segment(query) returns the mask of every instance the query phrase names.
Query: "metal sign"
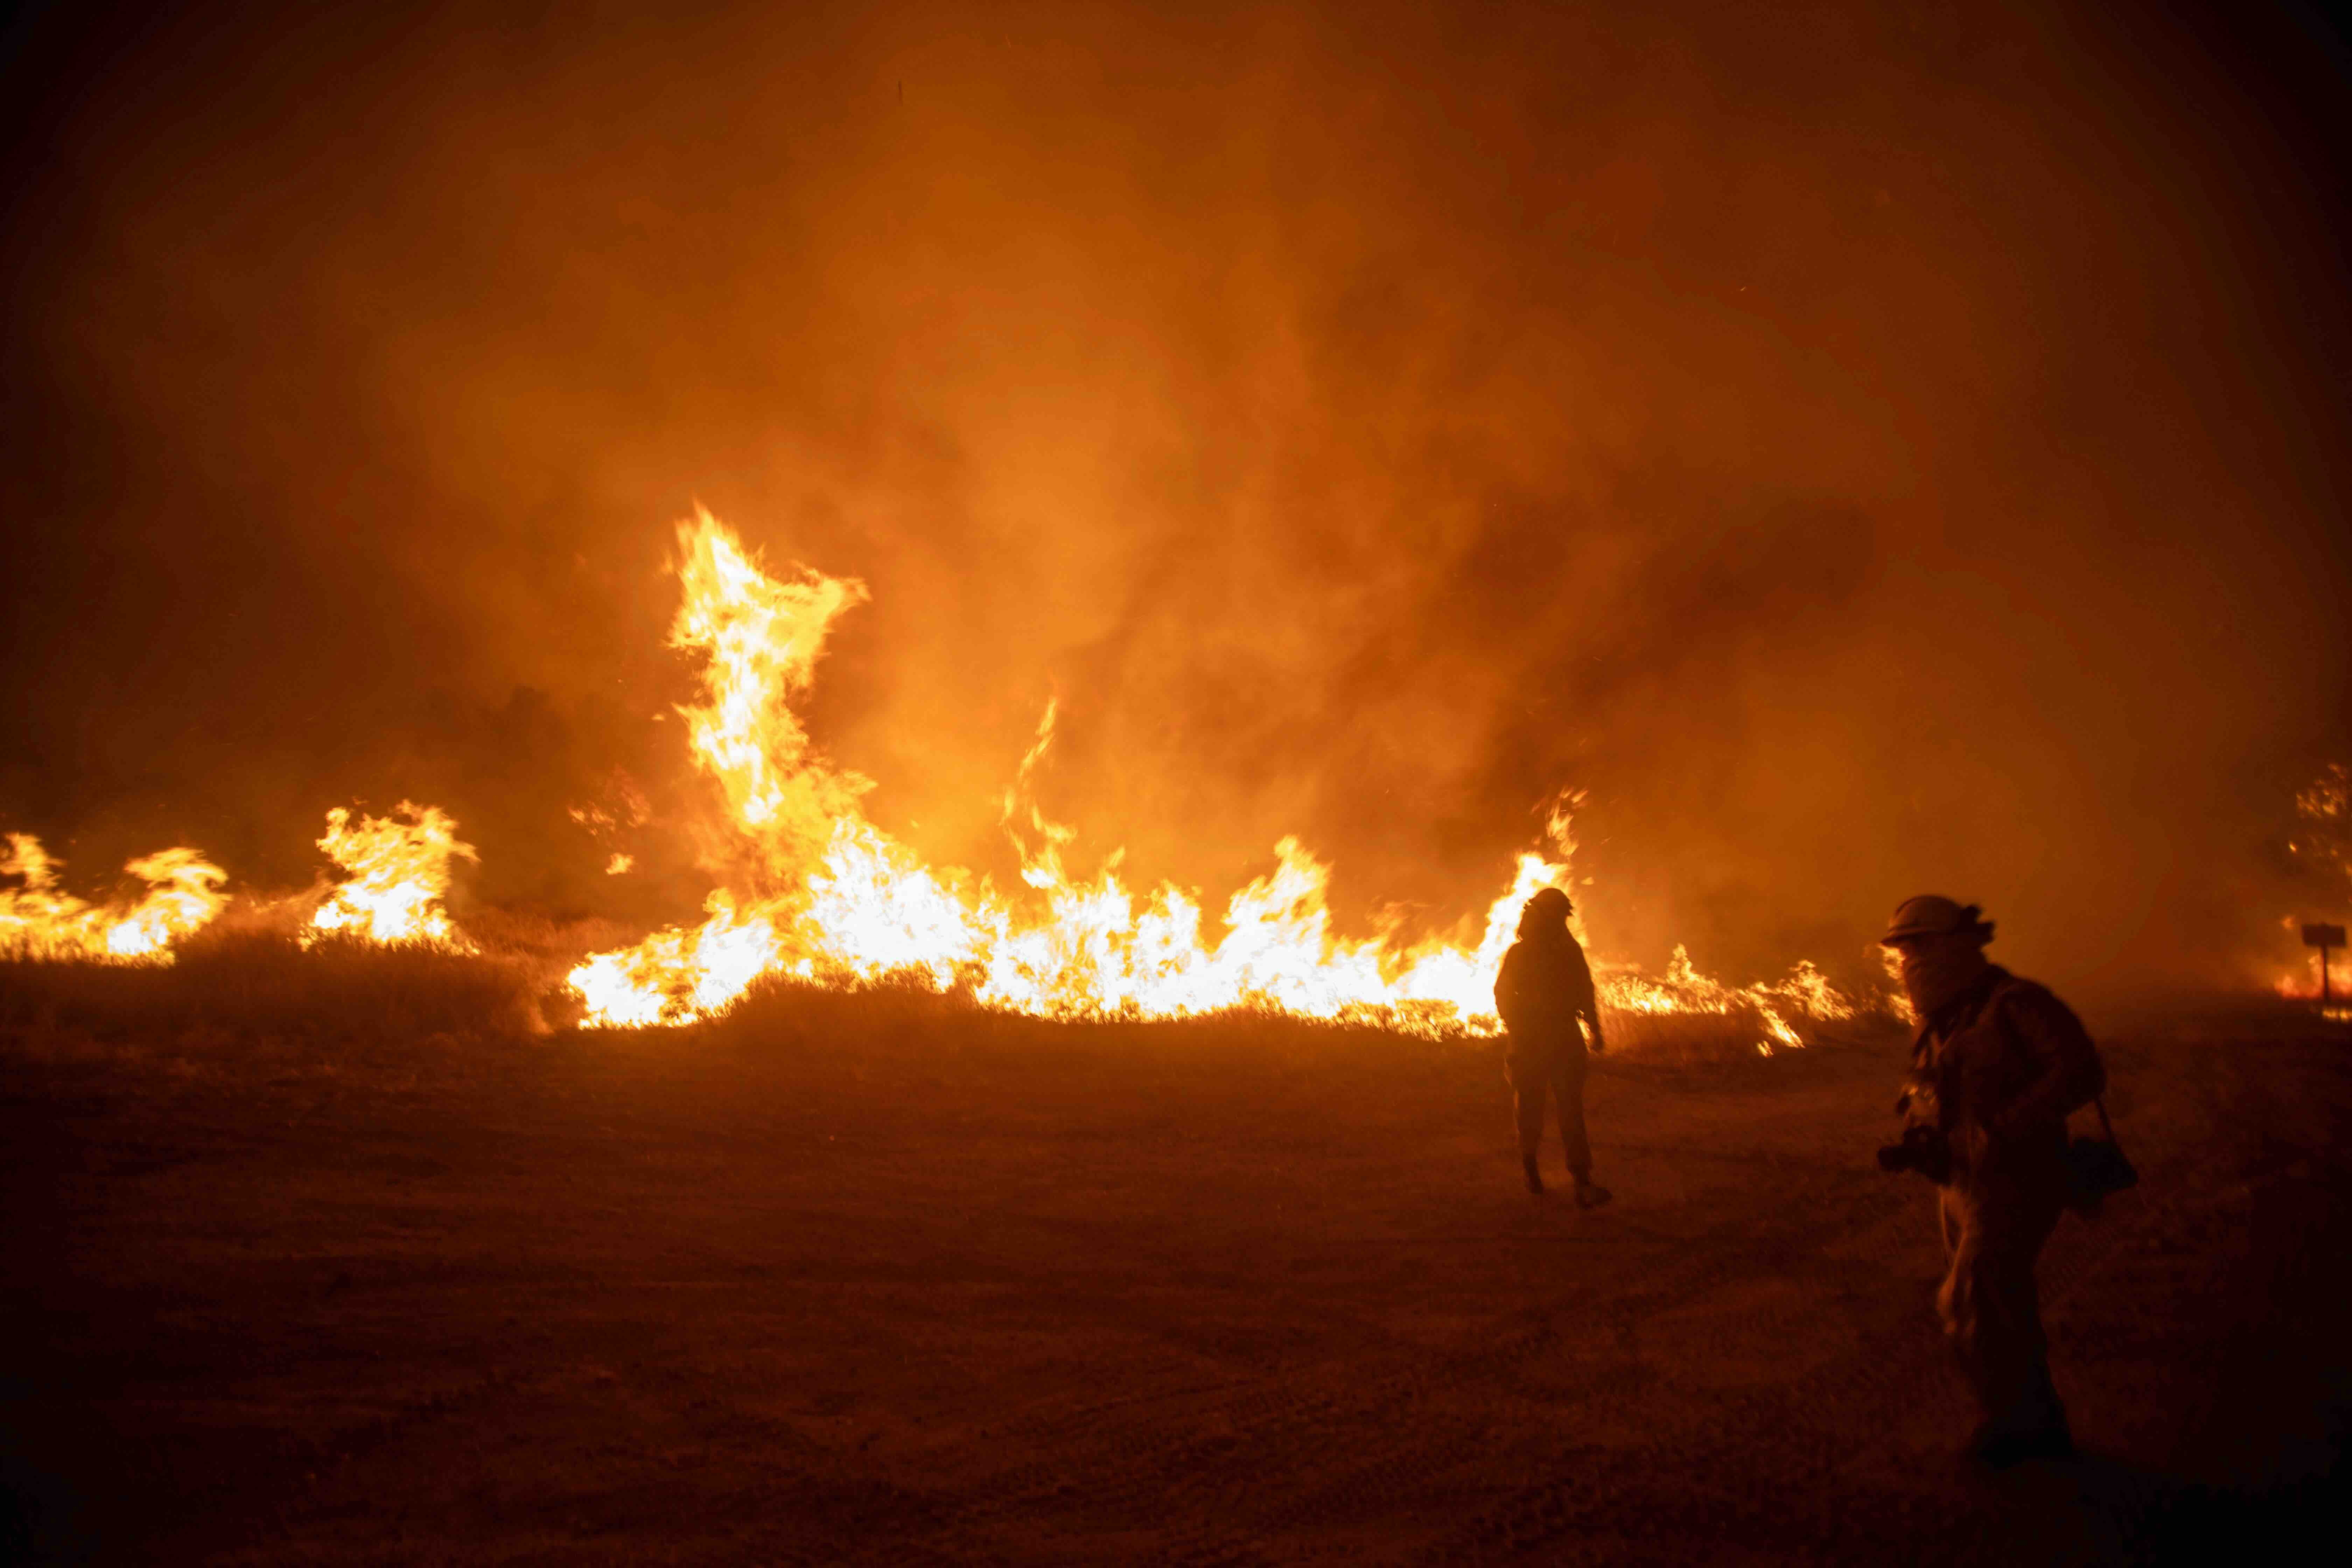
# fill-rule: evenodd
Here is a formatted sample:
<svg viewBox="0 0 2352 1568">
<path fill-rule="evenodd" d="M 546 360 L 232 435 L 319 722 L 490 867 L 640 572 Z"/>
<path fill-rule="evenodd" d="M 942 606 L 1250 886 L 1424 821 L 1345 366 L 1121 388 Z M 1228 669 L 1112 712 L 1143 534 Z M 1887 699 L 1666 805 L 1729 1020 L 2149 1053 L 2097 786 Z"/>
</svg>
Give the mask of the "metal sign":
<svg viewBox="0 0 2352 1568">
<path fill-rule="evenodd" d="M 2333 1007 L 2329 967 L 2329 949 L 2346 946 L 2346 929 L 2340 925 L 2315 923 L 2303 926 L 2302 933 L 2305 945 L 2319 949 L 2319 992 L 2323 1012 Z"/>
</svg>

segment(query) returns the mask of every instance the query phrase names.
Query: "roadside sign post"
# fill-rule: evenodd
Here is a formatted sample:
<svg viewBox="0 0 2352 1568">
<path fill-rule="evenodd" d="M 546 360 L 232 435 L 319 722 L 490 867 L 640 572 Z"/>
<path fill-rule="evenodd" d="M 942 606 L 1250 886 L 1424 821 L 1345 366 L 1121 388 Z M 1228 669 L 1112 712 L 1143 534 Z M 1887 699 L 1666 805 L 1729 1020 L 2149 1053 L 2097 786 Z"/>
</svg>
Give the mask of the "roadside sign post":
<svg viewBox="0 0 2352 1568">
<path fill-rule="evenodd" d="M 2320 967 L 2320 994 L 2323 1010 L 2331 1005 L 2328 960 L 2330 949 L 2346 946 L 2347 930 L 2342 925 L 2321 924 L 2306 924 L 2301 929 L 2305 945 L 2318 949 Z"/>
</svg>

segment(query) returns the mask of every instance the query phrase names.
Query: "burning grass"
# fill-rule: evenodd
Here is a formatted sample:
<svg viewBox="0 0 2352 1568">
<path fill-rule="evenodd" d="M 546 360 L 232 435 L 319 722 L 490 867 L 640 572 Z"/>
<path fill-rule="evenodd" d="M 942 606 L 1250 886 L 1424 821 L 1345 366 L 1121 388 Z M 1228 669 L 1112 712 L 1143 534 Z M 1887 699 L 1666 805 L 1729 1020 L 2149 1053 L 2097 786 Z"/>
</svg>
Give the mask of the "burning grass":
<svg viewBox="0 0 2352 1568">
<path fill-rule="evenodd" d="M 604 926 L 482 910 L 467 918 L 466 945 L 373 942 L 351 934 L 317 934 L 289 910 L 262 905 L 230 911 L 215 926 L 184 943 L 172 965 L 21 958 L 0 962 L 0 1038 L 11 1054 L 52 1058 L 152 1058 L 226 1068 L 237 1058 L 332 1061 L 341 1055 L 414 1054 L 412 1047 L 484 1047 L 563 1035 L 591 1045 L 639 1049 L 652 1038 L 634 1030 L 585 1027 L 562 978 L 579 954 L 609 936 Z M 1173 1019 L 1048 1020 L 982 1005 L 967 989 L 937 990 L 923 972 L 905 972 L 845 987 L 769 974 L 714 1017 L 659 1037 L 665 1052 L 740 1049 L 844 1053 L 994 1047 L 1108 1054 L 1137 1048 L 1267 1050 L 1318 1057 L 1400 1048 L 1496 1050 L 1496 1042 L 1459 1035 L 1436 1041 L 1371 1015 L 1326 1021 L 1243 1006 Z M 1760 1014 L 1626 1012 L 1608 1015 L 1612 1055 L 1630 1062 L 1683 1067 L 1759 1059 L 1769 1035 Z"/>
<path fill-rule="evenodd" d="M 1327 899 L 1328 868 L 1293 837 L 1276 845 L 1276 868 L 1232 894 L 1217 921 L 1194 889 L 1126 885 L 1115 849 L 1093 879 L 1073 878 L 1064 861 L 1075 830 L 1046 816 L 1034 790 L 1055 726 L 1051 702 L 1003 803 L 1001 824 L 1022 858 L 1020 889 L 930 865 L 864 816 L 865 782 L 814 752 L 791 700 L 807 692 L 834 618 L 866 596 L 862 584 L 798 567 L 772 576 L 733 534 L 705 514 L 680 527 L 682 601 L 671 641 L 703 660 L 704 704 L 684 708 L 697 763 L 720 786 L 745 890 L 713 889 L 698 926 L 667 926 L 628 944 L 622 931 L 449 910 L 454 862 L 478 858 L 440 808 L 403 800 L 383 817 L 334 806 L 318 845 L 335 868 L 305 892 L 264 900 L 225 893 L 226 872 L 183 846 L 128 864 L 148 890 L 95 905 L 62 889 L 57 861 L 29 835 L 9 834 L 0 882 L 0 960 L 115 963 L 93 977 L 26 971 L 29 1007 L 135 1020 L 108 1027 L 151 1030 L 187 1019 L 254 1032 L 308 1027 L 383 1033 L 535 1035 L 555 1025 L 690 1027 L 727 1016 L 757 990 L 803 982 L 857 995 L 907 986 L 946 995 L 965 1009 L 1121 1026 L 1232 1016 L 1263 1030 L 1276 1016 L 1439 1041 L 1493 1031 L 1496 977 L 1531 896 L 1572 886 L 1571 790 L 1550 802 L 1543 849 L 1520 852 L 1509 883 L 1484 912 L 1408 942 L 1389 927 L 1369 940 L 1341 935 Z M 1808 962 L 1780 982 L 1730 987 L 1698 971 L 1680 946 L 1663 974 L 1602 962 L 1598 992 L 1617 1046 L 1637 1054 L 1696 1058 L 1801 1047 L 1807 1030 L 1864 1020 L 1874 1004 L 1841 994 Z M 319 951 L 322 967 L 301 969 L 289 948 Z M 185 964 L 178 980 L 143 972 Z"/>
<path fill-rule="evenodd" d="M 1500 1039 L 1459 1032 L 1433 1038 L 1421 1030 L 1399 1029 L 1369 1014 L 1327 1020 L 1265 1008 L 1234 1007 L 1175 1018 L 1129 1017 L 1055 1020 L 980 1005 L 968 992 L 934 990 L 919 971 L 845 988 L 771 975 L 758 982 L 728 1011 L 674 1036 L 687 1050 L 700 1043 L 726 1048 L 832 1050 L 932 1044 L 946 1049 L 972 1045 L 1103 1055 L 1146 1047 L 1213 1054 L 1227 1048 L 1318 1058 L 1402 1050 L 1502 1053 Z M 1647 1067 L 1691 1068 L 1761 1063 L 1768 1058 L 1769 1026 L 1761 1015 L 1628 1012 L 1604 1014 L 1611 1060 Z M 1882 1031 L 1883 1020 L 1869 1019 L 1816 1039 L 1843 1041 Z M 587 1031 L 623 1042 L 641 1035 L 620 1029 Z"/>
<path fill-rule="evenodd" d="M 842 770 L 815 749 L 794 703 L 810 690 L 835 619 L 868 596 L 864 584 L 796 565 L 774 573 L 730 530 L 702 511 L 678 527 L 681 600 L 670 643 L 701 661 L 703 702 L 682 708 L 694 760 L 723 798 L 741 874 L 709 893 L 699 925 L 666 927 L 630 945 L 589 954 L 567 977 L 591 1019 L 627 1026 L 688 1026 L 720 1015 L 767 976 L 787 974 L 851 988 L 907 970 L 994 1007 L 1053 1020 L 1181 1019 L 1272 1005 L 1289 1015 L 1445 1038 L 1465 1026 L 1492 1028 L 1495 978 L 1531 895 L 1574 887 L 1570 820 L 1580 794 L 1562 790 L 1547 813 L 1544 848 L 1519 853 L 1509 882 L 1476 918 L 1409 942 L 1391 930 L 1366 941 L 1340 935 L 1327 899 L 1329 868 L 1293 836 L 1277 841 L 1275 868 L 1231 894 L 1220 921 L 1195 889 L 1125 881 L 1116 848 L 1090 879 L 1071 869 L 1075 828 L 1048 816 L 1036 791 L 1056 727 L 1051 701 L 1003 801 L 1000 824 L 1021 858 L 1019 890 L 937 866 L 866 818 L 860 800 L 872 782 Z M 1807 963 L 1780 984 L 1733 990 L 1696 972 L 1681 950 L 1665 975 L 1602 974 L 1603 1007 L 1707 1015 L 1709 1035 L 1752 1017 L 1764 1027 L 1759 1050 L 1801 1045 L 1795 1020 L 1852 1019 L 1860 1009 Z"/>
</svg>

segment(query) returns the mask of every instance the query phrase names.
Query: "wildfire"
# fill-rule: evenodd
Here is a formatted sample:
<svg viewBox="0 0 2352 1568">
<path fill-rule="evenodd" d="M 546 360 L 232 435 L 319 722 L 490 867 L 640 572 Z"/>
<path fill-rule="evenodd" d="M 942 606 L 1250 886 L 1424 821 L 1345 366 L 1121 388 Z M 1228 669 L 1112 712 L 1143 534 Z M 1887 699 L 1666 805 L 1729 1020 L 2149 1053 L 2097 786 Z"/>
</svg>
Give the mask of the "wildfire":
<svg viewBox="0 0 2352 1568">
<path fill-rule="evenodd" d="M 2322 953 L 2312 950 L 2303 968 L 2282 972 L 2273 984 L 2273 992 L 2287 1000 L 2318 1002 L 2324 994 L 2338 998 L 2352 997 L 2352 963 L 2340 948 L 2326 954 L 2326 988 L 2321 984 Z M 2292 934 L 2298 931 L 2303 922 L 2291 914 L 2279 921 L 2283 930 Z"/>
<path fill-rule="evenodd" d="M 449 887 L 452 858 L 478 858 L 475 848 L 456 839 L 456 824 L 440 809 L 403 801 L 388 817 L 353 816 L 341 806 L 327 812 L 327 832 L 317 844 L 347 876 L 312 916 L 310 942 L 320 933 L 345 931 L 376 942 L 418 942 L 468 951 L 472 945 L 456 931 L 440 901 Z"/>
<path fill-rule="evenodd" d="M 834 620 L 867 596 L 864 584 L 800 568 L 783 581 L 772 576 L 707 511 L 680 526 L 682 600 L 670 644 L 703 657 L 703 702 L 683 710 L 696 763 L 715 779 L 753 871 L 751 889 L 713 891 L 700 927 L 658 931 L 635 947 L 593 954 L 568 977 L 595 1024 L 684 1025 L 726 1006 L 768 972 L 841 984 L 911 971 L 940 989 L 963 985 L 983 1005 L 1049 1018 L 1167 1017 L 1248 1006 L 1321 1018 L 1360 1017 L 1421 1033 L 1493 1032 L 1492 984 L 1525 900 L 1538 888 L 1570 886 L 1570 797 L 1561 800 L 1549 826 L 1556 856 L 1527 852 L 1475 930 L 1403 947 L 1337 936 L 1327 902 L 1328 869 L 1292 837 L 1275 846 L 1276 866 L 1227 900 L 1219 931 L 1207 931 L 1199 898 L 1168 883 L 1142 894 L 1119 879 L 1117 853 L 1092 880 L 1074 879 L 1062 862 L 1073 830 L 1048 818 L 1033 800 L 1034 773 L 1052 743 L 1055 709 L 1050 704 L 1004 802 L 1003 824 L 1020 855 L 1025 895 L 1013 899 L 961 871 L 935 869 L 866 818 L 859 801 L 873 784 L 814 754 L 789 700 L 808 689 Z M 1751 1014 L 1772 1041 L 1799 1044 L 1794 1020 L 1848 1017 L 1855 1009 L 1808 964 L 1777 985 L 1732 989 L 1697 973 L 1682 952 L 1661 978 L 1603 969 L 1603 1005 L 1619 1011 Z"/>
<path fill-rule="evenodd" d="M 2295 795 L 2295 812 L 2300 824 L 2286 848 L 2299 858 L 2324 868 L 2323 879 L 2332 885 L 2337 873 L 2347 879 L 2344 888 L 2322 896 L 2337 910 L 2344 907 L 2340 901 L 2346 890 L 2352 890 L 2352 769 L 2342 763 L 2329 763 L 2308 787 Z M 2281 997 L 2318 1002 L 2324 995 L 2340 998 L 2352 994 L 2352 963 L 2347 963 L 2343 949 L 2311 953 L 2307 963 L 2282 973 L 2273 984 Z M 2329 914 L 2324 921 L 2313 922 L 2308 916 L 2285 915 L 2279 923 L 2289 934 L 2306 923 L 2344 923 L 2341 912 Z"/>
<path fill-rule="evenodd" d="M 58 888 L 58 866 L 34 836 L 9 834 L 7 857 L 0 859 L 0 876 L 17 878 L 20 886 L 0 889 L 0 954 L 37 959 L 166 963 L 173 962 L 171 944 L 207 924 L 228 900 L 220 889 L 227 874 L 190 847 L 173 847 L 127 863 L 126 870 L 149 884 L 147 893 L 131 906 L 95 906 Z"/>
<path fill-rule="evenodd" d="M 774 577 L 719 523 L 703 513 L 680 527 L 682 602 L 669 642 L 702 658 L 702 701 L 681 710 L 696 763 L 714 779 L 740 847 L 743 887 L 714 889 L 699 926 L 658 931 L 633 947 L 592 954 L 568 974 L 592 1024 L 635 1026 L 686 1024 L 729 1007 L 765 973 L 840 984 L 905 973 L 996 1008 L 1048 1018 L 1167 1018 L 1242 1007 L 1371 1023 L 1424 1035 L 1495 1033 L 1492 984 L 1525 901 L 1542 887 L 1571 888 L 1573 794 L 1560 796 L 1547 824 L 1548 852 L 1526 852 L 1480 920 L 1414 943 L 1345 938 L 1333 929 L 1327 867 L 1292 837 L 1275 845 L 1273 868 L 1229 897 L 1213 927 L 1200 896 L 1165 882 L 1145 892 L 1121 880 L 1118 850 L 1091 880 L 1072 876 L 1064 861 L 1075 830 L 1048 817 L 1035 799 L 1036 773 L 1053 744 L 1057 708 L 1051 702 L 1004 797 L 1001 822 L 1019 855 L 1021 887 L 1006 893 L 961 870 L 935 868 L 866 817 L 860 803 L 873 784 L 814 752 L 792 703 L 809 689 L 835 620 L 868 596 L 864 584 L 801 568 Z M 0 877 L 0 956 L 171 963 L 171 945 L 208 923 L 226 904 L 226 873 L 189 848 L 167 849 L 128 865 L 150 887 L 137 903 L 96 907 L 58 889 L 55 863 L 33 837 L 10 834 Z M 475 951 L 443 907 L 455 858 L 478 858 L 442 809 L 403 801 L 383 818 L 332 808 L 319 845 L 342 874 L 310 917 L 304 946 L 332 931 L 371 942 Z M 1759 1052 L 1801 1044 L 1798 1024 L 1852 1017 L 1858 1009 L 1809 963 L 1778 984 L 1731 988 L 1698 973 L 1680 947 L 1664 975 L 1597 964 L 1602 1007 L 1621 1015 L 1717 1015 L 1756 1029 Z M 571 816 L 599 837 L 621 826 L 602 806 L 579 806 Z M 643 823 L 646 807 L 625 788 L 626 821 Z M 614 849 L 606 873 L 627 875 L 632 857 Z"/>
</svg>

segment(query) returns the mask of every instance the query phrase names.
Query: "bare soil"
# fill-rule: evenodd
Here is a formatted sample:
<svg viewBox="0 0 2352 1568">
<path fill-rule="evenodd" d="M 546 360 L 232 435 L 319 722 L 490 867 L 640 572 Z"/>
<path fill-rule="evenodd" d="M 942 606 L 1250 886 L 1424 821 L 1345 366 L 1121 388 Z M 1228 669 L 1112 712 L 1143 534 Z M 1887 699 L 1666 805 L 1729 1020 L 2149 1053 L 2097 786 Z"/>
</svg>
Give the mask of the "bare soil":
<svg viewBox="0 0 2352 1568">
<path fill-rule="evenodd" d="M 2352 1042 L 2305 1031 L 2142 1033 L 2108 1045 L 2117 1123 L 2146 1180 L 2096 1221 L 2063 1224 L 2043 1271 L 2055 1363 L 2086 1457 L 1991 1477 L 1955 1457 L 1970 1415 L 1931 1318 L 1939 1259 L 1927 1187 L 1874 1169 L 1902 1047 L 1892 1039 L 1701 1068 L 1604 1062 L 1589 1096 L 1606 1210 L 1520 1191 L 1498 1058 L 1489 1049 L 1298 1030 L 1059 1030 L 904 1018 L 863 1035 L 562 1034 L 534 1043 L 14 1042 L 0 1058 L 6 1184 L 5 1558 L 121 1563 L 2006 1563 L 2300 1557 L 2342 1521 Z"/>
</svg>

